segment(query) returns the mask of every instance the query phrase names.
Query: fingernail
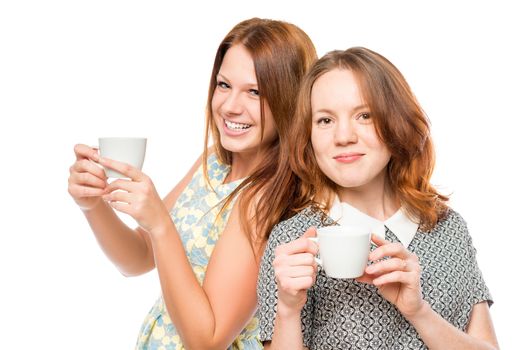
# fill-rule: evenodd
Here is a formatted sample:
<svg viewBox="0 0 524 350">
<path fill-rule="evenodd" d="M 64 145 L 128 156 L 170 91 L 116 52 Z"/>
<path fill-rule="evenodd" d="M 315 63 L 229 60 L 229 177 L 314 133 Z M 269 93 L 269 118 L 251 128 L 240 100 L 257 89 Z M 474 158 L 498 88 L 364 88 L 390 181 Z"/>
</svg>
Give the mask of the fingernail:
<svg viewBox="0 0 524 350">
<path fill-rule="evenodd" d="M 98 153 L 96 152 L 95 151 L 92 155 L 92 159 L 96 161 L 99 161 L 100 157 Z"/>
</svg>

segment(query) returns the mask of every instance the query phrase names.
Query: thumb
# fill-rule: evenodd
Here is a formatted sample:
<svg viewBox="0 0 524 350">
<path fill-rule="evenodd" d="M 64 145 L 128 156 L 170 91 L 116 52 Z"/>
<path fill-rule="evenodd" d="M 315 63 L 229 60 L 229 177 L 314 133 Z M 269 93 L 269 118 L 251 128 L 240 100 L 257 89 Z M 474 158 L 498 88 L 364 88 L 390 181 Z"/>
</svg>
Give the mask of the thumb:
<svg viewBox="0 0 524 350">
<path fill-rule="evenodd" d="M 306 230 L 302 237 L 308 238 L 311 237 L 316 237 L 317 235 L 317 231 L 316 227 L 313 226 Z"/>
</svg>

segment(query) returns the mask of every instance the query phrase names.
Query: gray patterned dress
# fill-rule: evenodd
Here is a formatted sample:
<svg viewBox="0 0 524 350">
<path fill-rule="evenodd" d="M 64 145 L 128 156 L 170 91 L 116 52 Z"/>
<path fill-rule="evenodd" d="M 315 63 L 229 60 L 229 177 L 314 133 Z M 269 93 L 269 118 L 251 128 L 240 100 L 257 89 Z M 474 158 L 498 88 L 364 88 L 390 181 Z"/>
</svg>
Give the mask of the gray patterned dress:
<svg viewBox="0 0 524 350">
<path fill-rule="evenodd" d="M 304 346 L 312 350 L 319 349 L 427 349 L 414 328 L 393 305 L 378 294 L 376 287 L 358 282 L 352 279 L 338 279 L 327 277 L 320 268 L 315 285 L 307 291 L 307 301 L 302 311 L 302 329 Z M 491 296 L 476 262 L 475 251 L 465 222 L 459 214 L 450 209 L 447 217 L 439 222 L 434 229 L 429 232 L 418 231 L 407 249 L 419 257 L 421 269 L 421 284 L 423 297 L 438 314 L 459 329 L 465 330 L 473 305 L 486 300 L 491 305 Z M 260 323 L 260 336 L 262 341 L 272 340 L 277 301 L 277 288 L 272 265 L 276 246 L 298 239 L 310 226 L 320 227 L 335 224 L 330 218 L 311 208 L 306 208 L 295 216 L 277 225 L 271 233 L 262 261 L 258 282 L 258 316 Z M 397 237 L 386 227 L 386 240 L 398 242 Z"/>
</svg>

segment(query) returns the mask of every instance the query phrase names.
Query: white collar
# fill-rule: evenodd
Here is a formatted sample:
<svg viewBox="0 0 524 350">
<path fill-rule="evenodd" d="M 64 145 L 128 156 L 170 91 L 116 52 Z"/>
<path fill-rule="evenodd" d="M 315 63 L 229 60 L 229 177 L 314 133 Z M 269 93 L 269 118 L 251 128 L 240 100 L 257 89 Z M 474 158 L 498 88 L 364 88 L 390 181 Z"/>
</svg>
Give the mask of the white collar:
<svg viewBox="0 0 524 350">
<path fill-rule="evenodd" d="M 329 216 L 340 225 L 345 226 L 354 226 L 352 225 L 370 227 L 372 232 L 385 239 L 385 226 L 391 230 L 397 237 L 403 245 L 407 248 L 418 230 L 419 223 L 411 220 L 404 212 L 401 208 L 384 222 L 376 219 L 362 212 L 345 202 L 340 202 L 338 196 L 336 196 L 330 211 Z"/>
</svg>

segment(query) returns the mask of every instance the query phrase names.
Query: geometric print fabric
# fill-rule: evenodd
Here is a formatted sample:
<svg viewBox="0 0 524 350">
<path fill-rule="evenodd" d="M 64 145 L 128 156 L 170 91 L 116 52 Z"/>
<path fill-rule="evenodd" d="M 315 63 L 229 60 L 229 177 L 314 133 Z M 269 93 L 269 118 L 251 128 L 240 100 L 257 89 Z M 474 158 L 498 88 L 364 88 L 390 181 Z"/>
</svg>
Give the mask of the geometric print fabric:
<svg viewBox="0 0 524 350">
<path fill-rule="evenodd" d="M 323 269 L 319 269 L 315 285 L 307 291 L 307 301 L 302 311 L 302 331 L 305 345 L 311 350 L 320 349 L 427 349 L 414 328 L 400 313 L 395 306 L 380 296 L 375 286 L 357 282 L 353 279 L 339 279 L 327 277 Z M 423 297 L 435 311 L 450 323 L 462 330 L 466 328 L 473 305 L 486 300 L 491 305 L 491 296 L 476 262 L 475 251 L 465 222 L 459 214 L 449 208 L 447 216 L 438 223 L 434 229 L 429 232 L 418 231 L 407 249 L 418 256 L 421 269 L 421 285 Z M 318 227 L 336 225 L 334 221 L 319 211 L 310 207 L 276 226 L 271 233 L 261 264 L 258 283 L 258 293 L 259 305 L 257 313 L 260 324 L 260 336 L 262 341 L 271 340 L 276 312 L 277 290 L 272 264 L 276 247 L 298 238 L 311 226 Z M 386 226 L 386 239 L 393 242 L 400 241 Z"/>
</svg>

